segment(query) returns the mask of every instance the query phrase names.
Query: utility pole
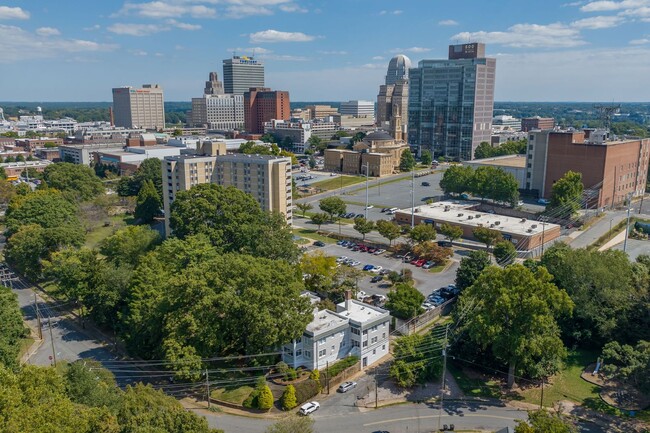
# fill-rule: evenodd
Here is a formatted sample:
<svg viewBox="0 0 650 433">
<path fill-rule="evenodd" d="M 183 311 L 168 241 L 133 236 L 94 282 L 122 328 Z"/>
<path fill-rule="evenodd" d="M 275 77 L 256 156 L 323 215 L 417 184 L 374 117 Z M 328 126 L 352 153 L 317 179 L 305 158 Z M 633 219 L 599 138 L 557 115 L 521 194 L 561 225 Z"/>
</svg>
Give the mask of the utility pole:
<svg viewBox="0 0 650 433">
<path fill-rule="evenodd" d="M 207 368 L 205 369 L 206 383 L 206 393 L 207 405 L 209 409 L 211 406 L 210 398 L 209 379 L 209 373 Z"/>
<path fill-rule="evenodd" d="M 543 217 L 541 218 L 542 226 L 542 235 L 541 254 L 543 257 L 544 252 L 545 234 L 545 217 Z"/>
<path fill-rule="evenodd" d="M 377 367 L 375 367 L 374 381 L 375 383 L 375 409 L 379 408 L 378 407 L 378 391 L 377 372 Z"/>
<path fill-rule="evenodd" d="M 52 354 L 53 364 L 55 368 L 57 363 L 56 357 L 56 354 L 52 329 L 52 318 L 48 316 L 48 325 L 51 342 Z"/>
<path fill-rule="evenodd" d="M 35 291 L 34 293 L 34 303 L 37 321 L 37 322 L 39 337 L 42 341 L 43 338 L 42 333 L 42 325 L 41 320 L 40 313 L 37 300 L 37 295 Z"/>
<path fill-rule="evenodd" d="M 629 193 L 628 196 L 627 220 L 624 242 L 623 251 L 626 252 L 627 242 L 629 230 L 630 218 L 631 203 L 632 197 L 632 193 Z"/>
<path fill-rule="evenodd" d="M 366 183 L 366 196 L 365 217 L 366 221 L 368 218 L 369 195 L 369 183 L 368 185 L 369 179 L 369 164 L 367 161 L 365 165 Z"/>
<path fill-rule="evenodd" d="M 438 430 L 442 429 L 441 428 L 441 418 L 443 409 L 444 401 L 444 397 L 446 377 L 447 350 L 448 344 L 448 333 L 449 325 L 447 325 L 445 329 L 445 337 L 442 350 L 443 358 L 443 368 L 441 384 L 440 403 L 438 422 Z"/>
<path fill-rule="evenodd" d="M 544 390 L 544 379 L 542 376 L 541 383 L 541 391 L 540 406 L 540 410 L 541 410 L 543 406 Z"/>
<path fill-rule="evenodd" d="M 411 229 L 415 228 L 414 227 L 414 216 L 415 196 L 414 192 L 415 178 L 415 172 L 413 167 L 412 172 L 411 193 L 412 204 L 411 215 Z"/>
<path fill-rule="evenodd" d="M 329 361 L 326 361 L 326 373 L 327 391 L 328 396 L 330 393 L 330 388 L 329 371 Z"/>
</svg>

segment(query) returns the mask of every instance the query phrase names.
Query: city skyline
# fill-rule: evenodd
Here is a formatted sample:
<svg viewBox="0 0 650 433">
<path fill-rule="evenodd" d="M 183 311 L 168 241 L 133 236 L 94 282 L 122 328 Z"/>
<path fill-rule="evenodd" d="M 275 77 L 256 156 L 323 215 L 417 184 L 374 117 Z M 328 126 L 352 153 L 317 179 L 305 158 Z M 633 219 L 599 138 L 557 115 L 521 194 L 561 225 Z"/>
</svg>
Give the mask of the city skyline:
<svg viewBox="0 0 650 433">
<path fill-rule="evenodd" d="M 353 99 L 375 100 L 378 86 L 384 82 L 389 60 L 397 54 L 407 54 L 415 68 L 421 59 L 445 59 L 449 43 L 476 41 L 487 44 L 487 55 L 498 59 L 495 100 L 504 101 L 594 101 L 649 102 L 650 91 L 640 85 L 650 74 L 650 0 L 594 1 L 501 1 L 497 4 L 466 0 L 451 4 L 410 0 L 399 3 L 363 0 L 343 3 L 297 0 L 208 0 L 108 1 L 81 5 L 72 1 L 58 2 L 55 9 L 42 0 L 30 2 L 6 1 L 0 4 L 0 44 L 3 79 L 0 83 L 0 100 L 9 101 L 110 101 L 112 87 L 154 82 L 163 86 L 166 101 L 188 101 L 199 94 L 208 72 L 217 71 L 222 76 L 222 61 L 233 54 L 252 55 L 265 63 L 267 87 L 289 91 L 294 101 L 343 101 Z"/>
</svg>

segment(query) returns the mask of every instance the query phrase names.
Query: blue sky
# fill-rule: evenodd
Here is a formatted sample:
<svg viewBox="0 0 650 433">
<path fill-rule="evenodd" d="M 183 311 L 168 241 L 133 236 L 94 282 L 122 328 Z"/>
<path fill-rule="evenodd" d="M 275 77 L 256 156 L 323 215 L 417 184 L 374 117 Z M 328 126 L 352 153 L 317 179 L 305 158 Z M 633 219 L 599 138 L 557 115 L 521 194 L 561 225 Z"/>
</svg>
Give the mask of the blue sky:
<svg viewBox="0 0 650 433">
<path fill-rule="evenodd" d="M 292 101 L 374 99 L 390 58 L 400 52 L 410 57 L 414 65 L 423 58 L 445 58 L 449 43 L 472 41 L 486 42 L 488 55 L 497 58 L 497 101 L 650 101 L 650 0 L 599 0 L 595 1 L 543 0 L 179 0 L 131 1 L 105 0 L 0 0 L 0 101 L 109 101 L 111 87 L 159 82 L 165 90 L 166 101 L 188 100 L 201 94 L 208 73 L 213 70 L 222 75 L 221 60 L 234 53 L 255 55 L 265 61 L 267 86 L 290 91 Z"/>
</svg>

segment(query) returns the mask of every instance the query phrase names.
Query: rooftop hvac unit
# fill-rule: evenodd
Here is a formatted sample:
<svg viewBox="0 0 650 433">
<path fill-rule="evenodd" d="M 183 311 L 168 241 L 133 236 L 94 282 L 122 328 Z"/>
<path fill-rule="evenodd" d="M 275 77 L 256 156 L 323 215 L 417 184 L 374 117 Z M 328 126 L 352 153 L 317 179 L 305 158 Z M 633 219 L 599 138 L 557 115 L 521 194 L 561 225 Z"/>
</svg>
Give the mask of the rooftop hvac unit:
<svg viewBox="0 0 650 433">
<path fill-rule="evenodd" d="M 459 213 L 458 216 L 459 217 L 461 217 L 465 215 L 463 213 Z"/>
<path fill-rule="evenodd" d="M 491 223 L 490 228 L 494 228 L 494 226 L 496 225 L 492 224 Z"/>
<path fill-rule="evenodd" d="M 526 218 L 522 218 L 520 222 L 523 223 L 525 223 L 527 221 Z"/>
<path fill-rule="evenodd" d="M 496 226 L 500 225 L 500 221 L 495 221 L 494 225 L 498 225 Z"/>
<path fill-rule="evenodd" d="M 415 208 L 414 211 L 416 213 L 418 213 L 422 210 L 419 208 Z"/>
<path fill-rule="evenodd" d="M 477 218 L 477 219 L 481 217 L 481 214 L 477 214 L 476 216 L 475 214 L 475 218 Z"/>
<path fill-rule="evenodd" d="M 470 220 L 472 220 L 474 217 L 470 215 L 469 215 L 467 219 Z"/>
<path fill-rule="evenodd" d="M 537 224 L 533 224 L 531 227 L 531 229 L 534 229 L 538 227 Z"/>
</svg>

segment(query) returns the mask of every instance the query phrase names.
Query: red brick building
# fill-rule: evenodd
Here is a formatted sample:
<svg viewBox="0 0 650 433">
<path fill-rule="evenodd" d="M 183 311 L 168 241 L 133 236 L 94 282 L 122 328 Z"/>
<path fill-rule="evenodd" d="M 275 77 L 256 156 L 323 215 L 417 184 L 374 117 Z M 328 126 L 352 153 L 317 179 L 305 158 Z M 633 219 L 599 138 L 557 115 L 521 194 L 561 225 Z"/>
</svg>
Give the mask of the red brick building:
<svg viewBox="0 0 650 433">
<path fill-rule="evenodd" d="M 606 130 L 587 131 L 552 131 L 533 133 L 529 138 L 527 180 L 532 183 L 531 189 L 539 189 L 541 197 L 550 198 L 553 184 L 569 170 L 581 173 L 584 187 L 598 189 L 597 207 L 621 206 L 629 195 L 638 196 L 643 194 L 645 190 L 650 152 L 650 139 L 629 138 L 619 139 L 608 139 Z"/>
<path fill-rule="evenodd" d="M 244 114 L 245 128 L 248 133 L 255 134 L 264 134 L 264 123 L 273 119 L 282 120 L 289 120 L 291 115 L 289 95 L 288 91 L 273 91 L 268 88 L 250 88 L 249 91 L 244 93 Z"/>
<path fill-rule="evenodd" d="M 537 116 L 535 117 L 527 118 L 523 118 L 521 122 L 521 127 L 523 132 L 528 132 L 535 129 L 545 130 L 548 129 L 553 129 L 555 126 L 555 120 L 552 118 L 544 118 Z"/>
</svg>

